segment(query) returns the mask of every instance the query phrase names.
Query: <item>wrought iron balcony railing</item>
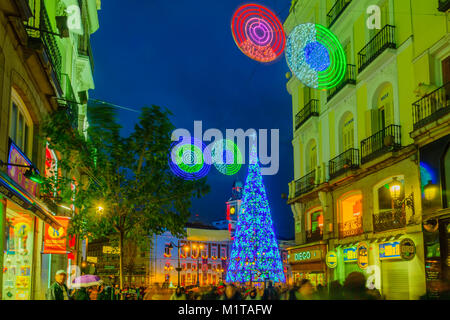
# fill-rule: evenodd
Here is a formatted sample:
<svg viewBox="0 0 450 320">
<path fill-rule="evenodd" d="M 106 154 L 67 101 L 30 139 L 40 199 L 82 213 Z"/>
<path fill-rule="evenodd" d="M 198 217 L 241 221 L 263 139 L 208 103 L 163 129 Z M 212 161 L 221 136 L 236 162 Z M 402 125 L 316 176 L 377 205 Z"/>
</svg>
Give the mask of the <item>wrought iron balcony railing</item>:
<svg viewBox="0 0 450 320">
<path fill-rule="evenodd" d="M 94 72 L 94 61 L 93 57 L 92 48 L 90 42 L 89 42 L 86 48 L 79 48 L 78 52 L 79 54 L 80 55 L 88 57 L 89 59 L 92 75 Z"/>
<path fill-rule="evenodd" d="M 333 159 L 329 161 L 329 171 L 330 179 L 333 179 L 342 174 L 350 170 L 353 170 L 359 168 L 360 163 L 359 150 L 353 148 L 349 149 Z"/>
<path fill-rule="evenodd" d="M 339 223 L 339 232 L 340 238 L 342 238 L 363 234 L 362 216 L 360 216 L 356 218 L 342 223 Z"/>
<path fill-rule="evenodd" d="M 314 170 L 303 177 L 299 179 L 295 182 L 295 196 L 298 196 L 302 194 L 306 193 L 310 191 L 315 188 L 315 183 L 316 171 Z"/>
<path fill-rule="evenodd" d="M 401 126 L 397 125 L 390 125 L 371 136 L 361 141 L 361 163 L 365 163 L 370 161 L 378 157 L 387 152 L 400 149 L 401 147 Z"/>
<path fill-rule="evenodd" d="M 413 104 L 413 112 L 414 130 L 418 129 L 429 123 L 434 121 L 448 113 L 449 113 L 450 109 L 450 82 L 432 92 L 426 95 L 422 98 Z"/>
<path fill-rule="evenodd" d="M 450 9 L 450 0 L 439 0 L 438 5 L 438 10 L 442 12 L 445 12 Z"/>
<path fill-rule="evenodd" d="M 307 230 L 306 233 L 306 241 L 309 242 L 314 242 L 319 241 L 323 239 L 323 229 L 321 228 L 319 228 L 314 231 L 314 232 L 311 230 Z"/>
<path fill-rule="evenodd" d="M 79 105 L 76 99 L 70 79 L 67 74 L 62 74 L 61 76 L 64 89 L 64 99 L 59 99 L 59 105 L 64 108 L 65 108 L 71 122 L 72 128 L 76 129 L 78 126 L 78 110 Z"/>
<path fill-rule="evenodd" d="M 296 130 L 300 128 L 308 119 L 314 116 L 319 116 L 319 112 L 318 108 L 319 102 L 318 100 L 313 99 L 309 101 L 309 103 L 304 106 L 304 108 L 297 113 L 295 123 L 295 128 Z"/>
<path fill-rule="evenodd" d="M 28 20 L 25 24 L 25 28 L 30 39 L 41 42 L 43 46 L 45 55 L 45 59 L 49 61 L 53 70 L 52 77 L 61 94 L 61 74 L 62 58 L 56 39 L 56 33 L 52 28 L 45 6 L 44 1 L 38 0 L 30 0 L 29 4 L 33 14 L 33 17 Z"/>
<path fill-rule="evenodd" d="M 381 232 L 390 230 L 395 229 L 404 228 L 406 225 L 406 215 L 405 210 L 401 209 L 381 212 L 373 215 L 373 222 L 374 232 Z"/>
<path fill-rule="evenodd" d="M 333 6 L 327 14 L 327 23 L 329 29 L 344 11 L 351 2 L 353 0 L 337 0 Z"/>
<path fill-rule="evenodd" d="M 345 75 L 345 76 L 341 82 L 335 87 L 331 89 L 327 92 L 327 101 L 329 101 L 341 90 L 348 84 L 356 85 L 356 66 L 348 63 Z"/>
<path fill-rule="evenodd" d="M 373 61 L 387 49 L 389 48 L 396 49 L 395 34 L 395 26 L 390 25 L 386 25 L 374 36 L 358 54 L 358 71 L 359 73 L 363 70 Z"/>
</svg>

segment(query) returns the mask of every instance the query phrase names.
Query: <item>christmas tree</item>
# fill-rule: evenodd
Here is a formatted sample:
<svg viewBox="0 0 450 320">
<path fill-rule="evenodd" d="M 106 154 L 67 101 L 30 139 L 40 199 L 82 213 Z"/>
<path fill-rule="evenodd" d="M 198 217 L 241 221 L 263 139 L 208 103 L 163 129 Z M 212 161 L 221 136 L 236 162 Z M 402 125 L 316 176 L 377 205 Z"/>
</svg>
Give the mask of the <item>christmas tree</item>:
<svg viewBox="0 0 450 320">
<path fill-rule="evenodd" d="M 267 280 L 271 280 L 275 282 L 285 282 L 285 277 L 276 238 L 273 229 L 273 223 L 271 217 L 271 211 L 269 206 L 258 160 L 256 154 L 256 148 L 253 146 L 250 156 L 250 161 L 247 179 L 244 187 L 242 203 L 239 215 L 226 278 L 227 282 L 257 282 Z"/>
</svg>

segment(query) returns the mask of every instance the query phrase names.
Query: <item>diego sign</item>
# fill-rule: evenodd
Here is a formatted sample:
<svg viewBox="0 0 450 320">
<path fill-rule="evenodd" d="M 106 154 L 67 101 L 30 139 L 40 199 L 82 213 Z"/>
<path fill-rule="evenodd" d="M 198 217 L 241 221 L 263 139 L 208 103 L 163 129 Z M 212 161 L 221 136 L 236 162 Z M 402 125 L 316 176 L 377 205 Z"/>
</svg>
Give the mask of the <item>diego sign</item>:
<svg viewBox="0 0 450 320">
<path fill-rule="evenodd" d="M 400 243 L 400 254 L 402 259 L 407 260 L 412 260 L 414 257 L 416 253 L 416 249 L 415 244 L 413 240 L 408 238 L 404 238 Z"/>
</svg>

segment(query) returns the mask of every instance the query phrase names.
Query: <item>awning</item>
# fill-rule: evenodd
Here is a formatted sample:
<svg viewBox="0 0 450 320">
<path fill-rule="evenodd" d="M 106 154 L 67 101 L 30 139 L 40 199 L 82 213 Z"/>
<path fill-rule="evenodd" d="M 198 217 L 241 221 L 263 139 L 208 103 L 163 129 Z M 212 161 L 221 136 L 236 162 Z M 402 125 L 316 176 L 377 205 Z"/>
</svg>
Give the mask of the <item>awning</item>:
<svg viewBox="0 0 450 320">
<path fill-rule="evenodd" d="M 32 212 L 36 216 L 48 224 L 55 228 L 59 228 L 62 227 L 57 221 L 52 214 L 44 204 L 26 191 L 1 170 L 0 172 L 0 192 L 23 208 Z"/>
</svg>

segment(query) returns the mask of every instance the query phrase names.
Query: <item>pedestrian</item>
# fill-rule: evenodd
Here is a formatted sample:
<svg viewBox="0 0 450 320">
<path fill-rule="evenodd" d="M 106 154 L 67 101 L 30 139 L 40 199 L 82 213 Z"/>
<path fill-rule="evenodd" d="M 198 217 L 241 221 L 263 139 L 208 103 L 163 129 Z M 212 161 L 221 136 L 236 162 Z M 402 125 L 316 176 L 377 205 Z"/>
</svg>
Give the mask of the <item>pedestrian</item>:
<svg viewBox="0 0 450 320">
<path fill-rule="evenodd" d="M 114 294 L 111 286 L 106 286 L 103 284 L 101 284 L 100 287 L 97 297 L 97 300 L 113 300 L 114 298 Z"/>
<path fill-rule="evenodd" d="M 251 300 L 255 301 L 257 300 L 261 300 L 262 297 L 258 295 L 256 288 L 253 288 L 248 292 L 246 300 Z"/>
<path fill-rule="evenodd" d="M 241 300 L 241 295 L 236 287 L 232 284 L 228 284 L 225 289 L 225 293 L 222 297 L 221 300 Z"/>
<path fill-rule="evenodd" d="M 375 298 L 367 292 L 366 283 L 366 279 L 364 275 L 360 272 L 351 272 L 347 277 L 344 283 L 344 298 L 348 300 L 375 300 Z"/>
<path fill-rule="evenodd" d="M 262 299 L 263 300 L 278 300 L 279 298 L 279 296 L 273 285 L 272 281 L 269 281 L 268 286 L 264 291 L 264 293 Z"/>
<path fill-rule="evenodd" d="M 337 281 L 332 281 L 329 286 L 329 299 L 332 300 L 344 300 L 343 292 L 343 288 L 339 281 L 335 280 Z"/>
<path fill-rule="evenodd" d="M 315 300 L 316 298 L 314 290 L 314 288 L 311 283 L 309 279 L 302 279 L 300 283 L 300 286 L 298 290 L 298 294 L 296 296 L 297 300 Z"/>
<path fill-rule="evenodd" d="M 79 301 L 90 300 L 88 292 L 86 288 L 82 287 L 83 288 L 76 289 L 73 295 L 73 300 Z"/>
<path fill-rule="evenodd" d="M 327 287 L 322 285 L 323 284 L 318 284 L 316 289 L 317 293 L 317 295 L 318 299 L 323 300 L 328 300 Z"/>
<path fill-rule="evenodd" d="M 55 281 L 46 292 L 46 299 L 49 300 L 70 300 L 70 295 L 69 297 L 68 289 L 65 283 L 67 278 L 67 274 L 64 270 L 60 270 L 56 272 L 55 277 Z"/>
<path fill-rule="evenodd" d="M 217 289 L 216 287 L 211 285 L 212 286 L 209 286 L 207 290 L 206 290 L 202 296 L 202 300 L 218 300 Z"/>
<path fill-rule="evenodd" d="M 182 287 L 177 287 L 175 291 L 170 298 L 170 300 L 187 300 L 187 297 L 185 293 L 184 292 L 184 288 Z"/>
</svg>

